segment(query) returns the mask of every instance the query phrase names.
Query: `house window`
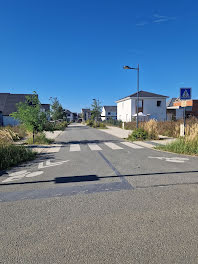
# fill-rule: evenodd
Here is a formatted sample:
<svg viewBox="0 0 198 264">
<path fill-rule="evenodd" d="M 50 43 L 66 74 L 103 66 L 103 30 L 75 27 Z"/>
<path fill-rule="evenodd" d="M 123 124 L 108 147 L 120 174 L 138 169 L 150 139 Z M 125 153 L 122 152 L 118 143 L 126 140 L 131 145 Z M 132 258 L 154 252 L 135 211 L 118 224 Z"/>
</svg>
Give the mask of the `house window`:
<svg viewBox="0 0 198 264">
<path fill-rule="evenodd" d="M 161 101 L 157 101 L 157 105 L 158 107 L 161 106 Z"/>
<path fill-rule="evenodd" d="M 108 115 L 112 114 L 110 113 L 112 112 L 108 112 Z"/>
<path fill-rule="evenodd" d="M 143 100 L 138 100 L 138 112 L 143 112 Z M 136 113 L 137 111 L 137 100 L 136 102 Z"/>
</svg>

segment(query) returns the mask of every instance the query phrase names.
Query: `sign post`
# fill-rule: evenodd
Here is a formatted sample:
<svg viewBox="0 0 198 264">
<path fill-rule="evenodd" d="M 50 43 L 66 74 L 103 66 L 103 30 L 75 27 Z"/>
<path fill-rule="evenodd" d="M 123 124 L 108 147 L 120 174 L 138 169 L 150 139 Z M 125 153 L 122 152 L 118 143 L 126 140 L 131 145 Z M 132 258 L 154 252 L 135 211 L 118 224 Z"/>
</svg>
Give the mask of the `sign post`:
<svg viewBox="0 0 198 264">
<path fill-rule="evenodd" d="M 185 108 L 184 109 L 184 114 L 183 112 L 184 116 L 184 136 L 185 134 L 186 118 L 186 111 L 187 101 L 185 100 L 190 100 L 191 98 L 192 89 L 190 88 L 180 88 L 180 93 L 181 107 Z"/>
</svg>

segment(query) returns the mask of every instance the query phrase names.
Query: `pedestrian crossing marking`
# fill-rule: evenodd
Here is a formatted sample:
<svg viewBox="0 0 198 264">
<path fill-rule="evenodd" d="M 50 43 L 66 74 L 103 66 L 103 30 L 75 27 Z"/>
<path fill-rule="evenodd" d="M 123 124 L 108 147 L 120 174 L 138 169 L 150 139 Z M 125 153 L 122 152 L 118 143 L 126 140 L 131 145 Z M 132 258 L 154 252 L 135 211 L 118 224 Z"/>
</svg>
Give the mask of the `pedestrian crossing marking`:
<svg viewBox="0 0 198 264">
<path fill-rule="evenodd" d="M 134 149 L 142 149 L 143 147 L 132 143 L 130 142 L 121 142 L 121 144 L 123 144 Z"/>
<path fill-rule="evenodd" d="M 98 145 L 94 143 L 90 143 L 89 145 L 88 143 L 89 148 L 93 151 L 102 150 Z"/>
<path fill-rule="evenodd" d="M 119 146 L 114 143 L 110 142 L 105 142 L 104 144 L 110 148 L 114 150 L 119 149 L 123 149 L 123 148 Z"/>
<path fill-rule="evenodd" d="M 49 153 L 55 153 L 60 151 L 61 145 L 59 144 L 60 145 L 56 144 L 55 144 L 53 145 L 52 145 L 48 148 L 46 152 Z"/>
<path fill-rule="evenodd" d="M 81 149 L 80 150 L 80 145 L 78 144 L 71 144 L 70 147 L 70 151 L 80 151 Z"/>
</svg>

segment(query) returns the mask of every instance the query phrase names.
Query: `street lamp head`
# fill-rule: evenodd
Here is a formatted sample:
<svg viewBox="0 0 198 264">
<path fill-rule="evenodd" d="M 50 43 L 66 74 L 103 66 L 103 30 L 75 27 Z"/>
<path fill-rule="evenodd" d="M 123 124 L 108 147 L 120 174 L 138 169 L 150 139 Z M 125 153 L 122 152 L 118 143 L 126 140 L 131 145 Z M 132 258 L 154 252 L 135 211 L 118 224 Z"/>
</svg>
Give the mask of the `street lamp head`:
<svg viewBox="0 0 198 264">
<path fill-rule="evenodd" d="M 129 66 L 124 66 L 123 69 L 136 69 Z"/>
</svg>

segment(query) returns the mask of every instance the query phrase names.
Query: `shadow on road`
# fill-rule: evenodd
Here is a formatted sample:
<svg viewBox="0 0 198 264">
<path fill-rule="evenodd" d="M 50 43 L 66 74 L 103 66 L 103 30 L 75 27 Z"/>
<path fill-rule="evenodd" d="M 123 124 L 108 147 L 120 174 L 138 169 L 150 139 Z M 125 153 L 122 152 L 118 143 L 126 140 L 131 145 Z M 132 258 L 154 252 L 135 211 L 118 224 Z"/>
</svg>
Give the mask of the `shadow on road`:
<svg viewBox="0 0 198 264">
<path fill-rule="evenodd" d="M 48 183 L 52 182 L 56 184 L 66 183 L 77 182 L 83 182 L 98 181 L 101 179 L 115 178 L 119 178 L 121 177 L 116 175 L 110 176 L 106 176 L 88 175 L 83 175 L 79 176 L 72 176 L 62 177 L 58 177 L 52 180 L 43 180 L 27 182 L 21 182 L 1 183 L 0 186 L 19 185 L 23 185 L 28 184 L 26 185 L 35 184 Z M 181 174 L 187 174 L 198 173 L 198 171 L 177 171 L 175 172 L 162 172 L 148 173 L 138 174 L 134 174 L 120 175 L 123 177 L 136 177 L 147 176 L 164 175 L 173 174 L 173 176 L 175 176 Z M 185 183 L 181 183 L 158 185 L 154 185 L 143 187 L 138 187 L 138 186 L 135 188 L 144 188 L 155 187 L 164 186 L 179 185 L 198 184 L 198 182 L 192 182 L 194 183 L 187 182 Z"/>
</svg>

